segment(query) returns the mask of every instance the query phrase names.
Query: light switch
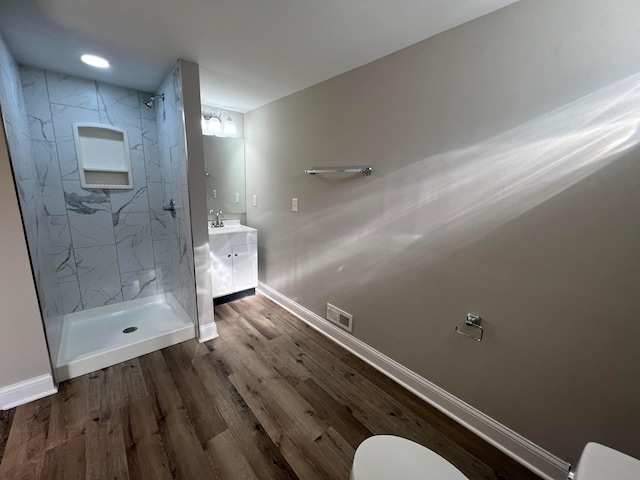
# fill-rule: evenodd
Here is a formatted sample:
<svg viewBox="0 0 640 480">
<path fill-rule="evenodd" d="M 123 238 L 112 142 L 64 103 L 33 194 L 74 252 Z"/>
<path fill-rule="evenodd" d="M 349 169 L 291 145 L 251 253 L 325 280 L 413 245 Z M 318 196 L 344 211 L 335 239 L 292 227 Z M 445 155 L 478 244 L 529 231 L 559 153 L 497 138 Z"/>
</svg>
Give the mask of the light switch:
<svg viewBox="0 0 640 480">
<path fill-rule="evenodd" d="M 216 199 L 217 197 L 217 191 L 214 189 L 212 190 L 213 194 L 213 198 Z"/>
<path fill-rule="evenodd" d="M 253 206 L 256 207 L 257 207 L 257 196 L 255 193 L 253 196 Z"/>
<path fill-rule="evenodd" d="M 298 212 L 298 199 L 296 198 L 292 198 L 292 211 L 294 212 Z"/>
<path fill-rule="evenodd" d="M 239 193 L 235 193 L 235 203 L 238 204 L 240 203 L 240 197 Z"/>
</svg>

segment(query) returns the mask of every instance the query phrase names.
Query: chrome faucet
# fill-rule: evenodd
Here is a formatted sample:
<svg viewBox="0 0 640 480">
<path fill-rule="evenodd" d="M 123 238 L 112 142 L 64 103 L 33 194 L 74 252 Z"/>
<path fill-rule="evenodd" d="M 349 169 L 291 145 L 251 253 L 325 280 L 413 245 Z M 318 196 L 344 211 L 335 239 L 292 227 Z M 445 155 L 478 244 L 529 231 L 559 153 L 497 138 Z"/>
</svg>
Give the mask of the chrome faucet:
<svg viewBox="0 0 640 480">
<path fill-rule="evenodd" d="M 220 209 L 220 211 L 215 212 L 215 219 L 212 223 L 212 227 L 216 228 L 219 227 L 224 227 L 223 219 L 223 213 Z M 210 213 L 214 212 L 211 208 Z"/>
</svg>

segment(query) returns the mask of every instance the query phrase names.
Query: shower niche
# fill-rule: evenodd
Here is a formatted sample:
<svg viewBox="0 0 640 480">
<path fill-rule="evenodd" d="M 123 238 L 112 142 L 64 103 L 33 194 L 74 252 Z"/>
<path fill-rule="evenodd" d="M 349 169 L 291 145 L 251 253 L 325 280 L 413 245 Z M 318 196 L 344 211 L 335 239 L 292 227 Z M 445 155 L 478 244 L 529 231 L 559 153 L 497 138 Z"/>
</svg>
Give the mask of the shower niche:
<svg viewBox="0 0 640 480">
<path fill-rule="evenodd" d="M 73 130 L 80 176 L 81 186 L 88 189 L 102 188 L 111 189 L 133 189 L 133 182 L 131 172 L 131 164 L 127 134 L 126 130 L 116 127 L 94 123 L 74 123 Z"/>
</svg>

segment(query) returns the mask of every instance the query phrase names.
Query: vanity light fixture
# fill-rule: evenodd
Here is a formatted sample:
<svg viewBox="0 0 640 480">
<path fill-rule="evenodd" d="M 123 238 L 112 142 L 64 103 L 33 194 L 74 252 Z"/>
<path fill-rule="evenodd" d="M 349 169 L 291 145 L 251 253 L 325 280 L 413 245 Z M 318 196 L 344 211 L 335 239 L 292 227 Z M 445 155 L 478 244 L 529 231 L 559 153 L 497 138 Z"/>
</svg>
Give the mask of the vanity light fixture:
<svg viewBox="0 0 640 480">
<path fill-rule="evenodd" d="M 109 62 L 105 59 L 101 57 L 95 55 L 89 54 L 85 54 L 80 57 L 82 62 L 91 66 L 98 68 L 107 68 L 110 66 Z"/>
<path fill-rule="evenodd" d="M 204 135 L 218 135 L 222 133 L 222 123 L 219 115 L 217 115 L 213 112 L 211 113 L 206 113 L 202 115 L 202 121 L 201 119 L 202 127 L 202 131 Z"/>
<path fill-rule="evenodd" d="M 219 114 L 212 110 L 211 112 L 203 112 L 201 118 L 202 131 L 204 135 L 229 136 L 236 136 L 237 132 L 235 124 L 229 113 L 222 110 Z M 227 117 L 227 120 L 223 122 L 223 118 L 226 113 Z"/>
</svg>

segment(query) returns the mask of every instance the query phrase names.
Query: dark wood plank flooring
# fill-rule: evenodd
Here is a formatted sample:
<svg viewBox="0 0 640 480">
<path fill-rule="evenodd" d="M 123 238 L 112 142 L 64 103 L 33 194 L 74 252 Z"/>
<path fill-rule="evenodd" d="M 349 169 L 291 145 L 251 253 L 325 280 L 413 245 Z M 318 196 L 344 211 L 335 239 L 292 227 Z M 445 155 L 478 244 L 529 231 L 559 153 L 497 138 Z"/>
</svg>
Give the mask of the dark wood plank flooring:
<svg viewBox="0 0 640 480">
<path fill-rule="evenodd" d="M 495 449 L 261 295 L 215 307 L 220 338 L 201 345 L 193 340 L 62 383 L 58 394 L 0 414 L 0 479 L 185 479 L 348 479 L 354 452 L 361 441 L 374 434 L 394 434 L 419 442 L 446 458 L 471 479 L 539 479 L 535 475 Z"/>
</svg>

